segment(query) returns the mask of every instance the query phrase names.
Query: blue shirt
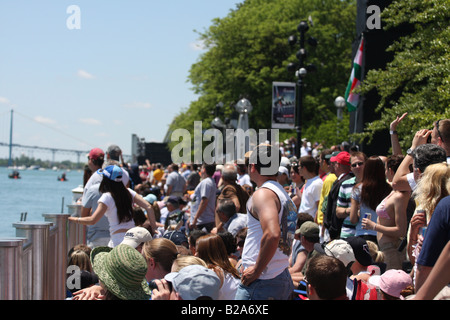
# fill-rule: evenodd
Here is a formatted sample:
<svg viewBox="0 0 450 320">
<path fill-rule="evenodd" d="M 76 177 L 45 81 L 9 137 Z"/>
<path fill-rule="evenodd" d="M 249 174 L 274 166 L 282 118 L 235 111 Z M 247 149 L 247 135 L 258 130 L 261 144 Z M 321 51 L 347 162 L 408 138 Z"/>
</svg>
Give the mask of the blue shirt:
<svg viewBox="0 0 450 320">
<path fill-rule="evenodd" d="M 450 239 L 450 196 L 447 196 L 440 201 L 436 207 L 433 213 L 428 226 L 426 234 L 417 263 L 419 265 L 431 267 L 434 266 L 442 251 Z"/>
</svg>

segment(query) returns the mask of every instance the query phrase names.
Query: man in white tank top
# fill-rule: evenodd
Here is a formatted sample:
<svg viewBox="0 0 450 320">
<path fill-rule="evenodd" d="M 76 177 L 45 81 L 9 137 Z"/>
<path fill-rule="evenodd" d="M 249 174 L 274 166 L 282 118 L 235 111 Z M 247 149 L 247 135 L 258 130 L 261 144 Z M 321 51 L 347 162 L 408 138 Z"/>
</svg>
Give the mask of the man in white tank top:
<svg viewBox="0 0 450 320">
<path fill-rule="evenodd" d="M 260 145 L 252 153 L 249 160 L 248 170 L 252 181 L 257 184 L 257 189 L 247 203 L 248 229 L 242 256 L 242 274 L 241 283 L 236 294 L 236 300 L 259 300 L 278 299 L 285 300 L 289 298 L 294 288 L 288 269 L 289 263 L 289 256 L 294 236 L 297 216 L 296 207 L 282 186 L 278 183 L 276 179 L 281 156 L 278 149 L 267 145 Z"/>
</svg>

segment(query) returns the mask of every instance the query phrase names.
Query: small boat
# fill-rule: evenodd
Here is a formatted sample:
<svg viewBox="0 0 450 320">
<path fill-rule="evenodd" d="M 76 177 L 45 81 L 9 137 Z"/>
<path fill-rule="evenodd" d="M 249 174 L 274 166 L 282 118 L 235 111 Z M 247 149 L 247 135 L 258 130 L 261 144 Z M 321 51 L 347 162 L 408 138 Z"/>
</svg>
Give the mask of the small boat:
<svg viewBox="0 0 450 320">
<path fill-rule="evenodd" d="M 66 174 L 64 173 L 60 176 L 62 177 L 58 176 L 57 180 L 60 181 L 67 181 Z"/>
<path fill-rule="evenodd" d="M 20 173 L 18 171 L 14 171 L 8 175 L 10 177 L 8 178 L 15 179 L 20 179 L 21 177 L 20 178 Z"/>
</svg>

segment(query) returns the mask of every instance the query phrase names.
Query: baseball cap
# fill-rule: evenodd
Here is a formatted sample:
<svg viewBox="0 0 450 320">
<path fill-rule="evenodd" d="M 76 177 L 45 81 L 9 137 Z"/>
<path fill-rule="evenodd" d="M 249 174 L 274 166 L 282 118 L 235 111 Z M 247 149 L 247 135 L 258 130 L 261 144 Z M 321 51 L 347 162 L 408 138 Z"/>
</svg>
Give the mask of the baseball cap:
<svg viewBox="0 0 450 320">
<path fill-rule="evenodd" d="M 90 159 L 95 160 L 101 157 L 104 157 L 104 153 L 102 149 L 98 148 L 94 148 L 89 152 L 88 157 Z"/>
<path fill-rule="evenodd" d="M 178 204 L 179 202 L 179 197 L 175 196 L 170 196 L 164 201 L 165 203 Z"/>
<path fill-rule="evenodd" d="M 164 233 L 163 237 L 170 240 L 177 245 L 181 245 L 184 243 L 189 243 L 187 238 L 185 234 L 183 232 L 177 231 L 170 231 Z"/>
<path fill-rule="evenodd" d="M 219 290 L 222 283 L 216 273 L 212 270 L 200 265 L 191 265 L 183 268 L 178 272 L 174 272 L 167 274 L 164 278 L 166 281 L 171 282 L 175 291 L 178 292 L 183 300 L 196 300 L 201 297 L 209 297 L 213 300 L 217 300 L 219 295 Z"/>
<path fill-rule="evenodd" d="M 99 169 L 97 172 L 102 175 L 106 177 L 110 180 L 117 182 L 122 182 L 123 175 L 123 171 L 119 166 L 115 165 L 112 165 L 108 166 L 104 169 Z"/>
<path fill-rule="evenodd" d="M 380 275 L 374 275 L 369 278 L 369 283 L 375 286 L 380 289 L 387 294 L 394 297 L 401 298 L 401 292 L 409 286 L 412 285 L 412 277 L 402 270 L 391 269 Z"/>
<path fill-rule="evenodd" d="M 144 201 L 145 200 L 151 204 L 153 204 L 157 199 L 156 195 L 155 195 L 151 193 L 147 195 L 144 197 Z"/>
<path fill-rule="evenodd" d="M 305 221 L 300 227 L 300 228 L 295 231 L 296 234 L 300 234 L 306 237 L 310 238 L 319 237 L 319 225 L 311 221 Z"/>
<path fill-rule="evenodd" d="M 349 243 L 353 250 L 355 257 L 356 261 L 358 261 L 361 265 L 366 266 L 368 266 L 374 263 L 368 246 L 366 240 L 361 237 L 357 236 L 352 236 L 345 239 Z"/>
<path fill-rule="evenodd" d="M 355 256 L 352 248 L 348 242 L 344 240 L 340 239 L 336 239 L 324 245 L 324 246 L 317 242 L 314 247 L 317 252 L 324 254 L 328 256 L 334 257 L 341 261 L 347 267 L 350 263 L 355 261 Z"/>
<path fill-rule="evenodd" d="M 343 165 L 350 165 L 350 155 L 348 152 L 344 151 L 341 152 L 335 156 L 331 157 L 330 161 L 339 163 Z"/>
<path fill-rule="evenodd" d="M 331 158 L 336 156 L 341 152 L 339 151 L 335 151 L 330 154 L 326 155 L 325 154 L 325 159 L 330 160 L 331 162 Z"/>
<path fill-rule="evenodd" d="M 132 228 L 127 231 L 121 244 L 126 244 L 133 247 L 133 248 L 137 248 L 140 244 L 151 240 L 153 239 L 150 233 L 146 228 L 140 227 L 136 227 Z"/>
<path fill-rule="evenodd" d="M 288 169 L 284 166 L 280 166 L 278 170 L 278 173 L 285 174 L 286 174 L 289 179 L 289 173 Z"/>
</svg>

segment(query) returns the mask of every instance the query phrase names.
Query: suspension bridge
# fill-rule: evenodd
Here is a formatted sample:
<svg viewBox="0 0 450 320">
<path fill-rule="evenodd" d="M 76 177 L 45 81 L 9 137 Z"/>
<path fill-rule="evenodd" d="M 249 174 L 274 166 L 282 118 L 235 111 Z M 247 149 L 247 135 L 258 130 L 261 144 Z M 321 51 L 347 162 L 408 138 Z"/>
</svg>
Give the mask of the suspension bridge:
<svg viewBox="0 0 450 320">
<path fill-rule="evenodd" d="M 55 162 L 55 154 L 58 153 L 76 155 L 78 164 L 80 161 L 80 156 L 85 155 L 89 153 L 89 150 L 83 150 L 85 151 L 79 150 L 65 149 L 55 148 L 45 147 L 35 146 L 31 146 L 19 144 L 12 144 L 8 143 L 0 142 L 0 146 L 8 147 L 17 149 L 28 150 L 35 150 L 51 152 L 52 154 L 52 162 Z M 10 156 L 8 165 L 12 165 L 12 156 Z"/>
</svg>

